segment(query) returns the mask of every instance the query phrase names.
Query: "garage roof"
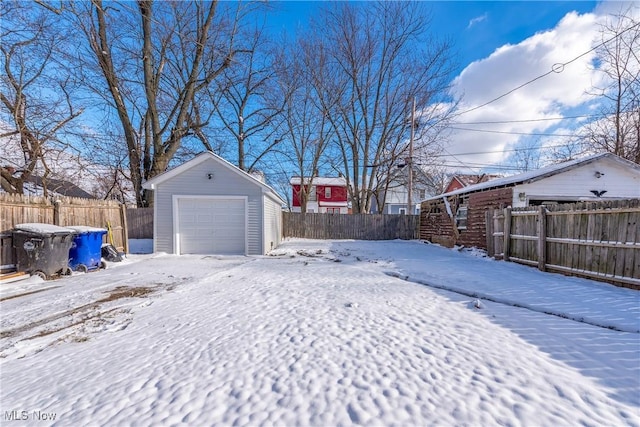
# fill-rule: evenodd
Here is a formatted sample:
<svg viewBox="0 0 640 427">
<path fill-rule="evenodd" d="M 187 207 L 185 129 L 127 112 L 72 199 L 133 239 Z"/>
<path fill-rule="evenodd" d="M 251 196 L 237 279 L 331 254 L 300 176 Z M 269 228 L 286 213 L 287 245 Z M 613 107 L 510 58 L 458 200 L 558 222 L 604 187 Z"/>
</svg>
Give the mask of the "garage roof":
<svg viewBox="0 0 640 427">
<path fill-rule="evenodd" d="M 192 167 L 201 163 L 207 160 L 213 159 L 225 167 L 240 175 L 244 178 L 254 183 L 262 188 L 264 193 L 269 194 L 276 199 L 282 204 L 286 204 L 283 198 L 271 187 L 250 174 L 240 169 L 226 160 L 212 152 L 207 151 L 197 155 L 196 157 L 178 166 L 152 178 L 143 183 L 143 188 L 153 190 L 155 190 L 157 185 L 170 179 L 188 170 Z"/>
</svg>

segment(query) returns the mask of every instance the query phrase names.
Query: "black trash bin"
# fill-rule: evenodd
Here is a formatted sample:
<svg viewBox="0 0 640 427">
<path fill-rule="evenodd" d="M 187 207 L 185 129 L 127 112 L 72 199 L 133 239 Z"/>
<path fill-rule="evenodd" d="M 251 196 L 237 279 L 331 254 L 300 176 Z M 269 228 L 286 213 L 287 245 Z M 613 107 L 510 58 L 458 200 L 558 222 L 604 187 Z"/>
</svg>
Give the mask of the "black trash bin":
<svg viewBox="0 0 640 427">
<path fill-rule="evenodd" d="M 68 264 L 69 258 L 69 251 L 76 233 L 74 230 L 49 224 L 33 223 L 17 224 L 13 231 L 13 246 L 16 250 L 17 266 L 17 271 L 39 276 L 46 280 L 62 275 L 68 275 L 72 273 Z"/>
</svg>

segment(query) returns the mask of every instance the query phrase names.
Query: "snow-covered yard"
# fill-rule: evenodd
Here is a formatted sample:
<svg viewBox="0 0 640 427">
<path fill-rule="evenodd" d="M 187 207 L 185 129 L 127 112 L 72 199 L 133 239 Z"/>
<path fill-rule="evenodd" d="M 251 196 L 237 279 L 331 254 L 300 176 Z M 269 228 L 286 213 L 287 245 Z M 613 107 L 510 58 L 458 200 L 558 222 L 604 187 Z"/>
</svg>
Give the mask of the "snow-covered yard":
<svg viewBox="0 0 640 427">
<path fill-rule="evenodd" d="M 16 419 L 30 425 L 394 425 L 640 425 L 640 292 L 582 279 L 542 273 L 532 268 L 485 259 L 472 252 L 460 252 L 418 242 L 311 241 L 290 239 L 266 257 L 226 257 L 135 255 L 109 269 L 48 282 L 36 279 L 0 285 L 0 424 Z"/>
</svg>

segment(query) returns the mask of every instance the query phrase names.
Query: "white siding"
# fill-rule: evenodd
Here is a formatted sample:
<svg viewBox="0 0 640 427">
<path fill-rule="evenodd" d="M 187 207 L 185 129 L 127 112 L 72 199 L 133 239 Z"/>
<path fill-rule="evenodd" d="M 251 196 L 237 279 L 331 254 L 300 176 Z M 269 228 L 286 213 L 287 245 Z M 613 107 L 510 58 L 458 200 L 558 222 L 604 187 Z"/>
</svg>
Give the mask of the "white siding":
<svg viewBox="0 0 640 427">
<path fill-rule="evenodd" d="M 208 159 L 163 182 L 157 184 L 155 192 L 154 249 L 161 252 L 172 253 L 174 246 L 173 237 L 174 233 L 173 224 L 173 204 L 172 199 L 174 195 L 186 195 L 247 196 L 248 219 L 247 224 L 248 255 L 262 254 L 262 242 L 260 230 L 262 222 L 262 188 L 254 183 L 213 159 Z M 213 174 L 212 179 L 208 179 L 209 172 Z"/>
<path fill-rule="evenodd" d="M 248 216 L 250 219 L 247 225 L 248 251 L 248 255 L 262 255 L 262 235 L 261 231 L 262 227 L 262 199 L 263 197 L 261 193 L 259 198 L 253 198 L 249 199 L 248 208 Z"/>
<path fill-rule="evenodd" d="M 640 171 L 623 167 L 617 162 L 605 158 L 598 161 L 591 163 L 527 184 L 521 184 L 514 187 L 513 196 L 513 207 L 527 206 L 530 200 L 547 200 L 551 201 L 576 200 L 605 200 L 609 198 L 640 198 Z M 602 191 L 607 190 L 599 199 L 590 190 Z M 520 200 L 520 193 L 524 193 L 524 201 Z M 602 174 L 599 178 L 595 176 L 597 171 Z"/>
<path fill-rule="evenodd" d="M 279 245 L 281 241 L 282 231 L 282 208 L 280 204 L 269 197 L 264 196 L 264 223 L 263 227 L 264 233 L 264 244 L 263 251 L 265 254 Z"/>
</svg>

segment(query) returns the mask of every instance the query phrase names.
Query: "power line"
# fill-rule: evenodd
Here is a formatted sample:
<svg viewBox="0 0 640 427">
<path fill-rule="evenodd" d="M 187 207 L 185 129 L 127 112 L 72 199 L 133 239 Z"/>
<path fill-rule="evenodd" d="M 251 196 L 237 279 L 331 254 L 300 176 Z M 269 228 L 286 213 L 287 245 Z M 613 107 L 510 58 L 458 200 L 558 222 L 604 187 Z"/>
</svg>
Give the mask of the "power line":
<svg viewBox="0 0 640 427">
<path fill-rule="evenodd" d="M 578 116 L 555 117 L 532 119 L 511 120 L 495 121 L 487 121 L 465 122 L 455 122 L 455 124 L 464 125 L 494 124 L 499 124 L 522 123 L 536 122 L 549 121 L 557 121 L 574 119 L 583 118 L 588 118 L 601 117 L 601 115 L 576 115 Z"/>
<path fill-rule="evenodd" d="M 556 144 L 554 145 L 550 145 L 538 147 L 527 147 L 508 149 L 489 151 L 466 152 L 460 153 L 450 154 L 452 153 L 444 154 L 440 154 L 432 155 L 429 157 L 450 157 L 470 155 L 494 154 L 498 154 L 506 152 L 513 152 L 524 151 L 537 150 L 545 148 L 551 148 L 570 147 L 575 144 Z"/>
<path fill-rule="evenodd" d="M 505 134 L 512 135 L 538 136 L 548 136 L 569 137 L 574 137 L 574 134 L 565 134 L 543 133 L 520 132 L 500 131 L 484 129 L 477 129 L 458 127 L 449 127 L 449 129 L 459 130 L 464 131 L 481 132 L 488 133 Z"/>
<path fill-rule="evenodd" d="M 520 168 L 514 166 L 508 165 L 491 164 L 483 163 L 473 163 L 461 164 L 449 163 L 445 163 L 441 165 L 448 168 L 478 169 L 485 168 L 490 169 L 510 171 L 513 170 L 519 170 Z"/>
<path fill-rule="evenodd" d="M 564 71 L 565 66 L 570 64 L 601 47 L 613 40 L 619 37 L 626 32 L 636 27 L 640 26 L 640 22 L 631 26 L 610 38 L 597 45 L 585 52 L 564 63 L 557 63 L 552 65 L 551 70 L 532 79 L 506 92 L 491 100 L 480 105 L 456 114 L 458 116 L 479 109 L 499 100 L 520 89 L 536 81 L 554 73 L 558 74 Z"/>
</svg>

